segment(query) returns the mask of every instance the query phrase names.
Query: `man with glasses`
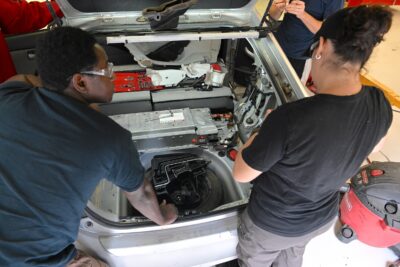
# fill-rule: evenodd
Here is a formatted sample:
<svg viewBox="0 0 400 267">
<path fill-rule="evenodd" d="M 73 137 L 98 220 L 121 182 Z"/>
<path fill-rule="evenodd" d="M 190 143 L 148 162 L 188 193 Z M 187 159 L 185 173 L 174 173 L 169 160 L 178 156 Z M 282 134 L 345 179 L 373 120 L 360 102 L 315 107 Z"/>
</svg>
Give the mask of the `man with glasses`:
<svg viewBox="0 0 400 267">
<path fill-rule="evenodd" d="M 68 27 L 62 27 L 48 32 L 37 44 L 37 61 L 40 80 L 28 75 L 18 75 L 0 85 L 0 266 L 107 266 L 103 262 L 93 259 L 76 250 L 73 244 L 77 236 L 80 218 L 88 200 L 100 180 L 106 178 L 121 188 L 132 205 L 144 215 L 159 225 L 169 224 L 176 220 L 178 214 L 174 205 L 164 203 L 159 205 L 151 184 L 143 177 L 144 171 L 131 138 L 131 134 L 106 116 L 90 108 L 91 103 L 105 103 L 111 101 L 114 90 L 113 79 L 113 65 L 109 62 L 104 50 L 91 35 L 79 29 Z M 33 87 L 42 82 L 43 86 Z"/>
</svg>

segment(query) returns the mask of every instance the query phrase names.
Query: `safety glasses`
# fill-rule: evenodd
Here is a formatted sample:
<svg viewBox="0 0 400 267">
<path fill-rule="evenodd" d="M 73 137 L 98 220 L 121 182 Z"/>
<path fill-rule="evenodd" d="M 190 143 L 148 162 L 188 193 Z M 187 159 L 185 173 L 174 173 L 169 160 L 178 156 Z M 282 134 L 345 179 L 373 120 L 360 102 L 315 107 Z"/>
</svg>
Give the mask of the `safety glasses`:
<svg viewBox="0 0 400 267">
<path fill-rule="evenodd" d="M 107 68 L 102 69 L 98 70 L 81 71 L 80 73 L 82 74 L 93 75 L 108 77 L 108 78 L 112 79 L 114 74 L 113 67 L 114 67 L 113 63 L 109 62 L 108 61 Z"/>
</svg>

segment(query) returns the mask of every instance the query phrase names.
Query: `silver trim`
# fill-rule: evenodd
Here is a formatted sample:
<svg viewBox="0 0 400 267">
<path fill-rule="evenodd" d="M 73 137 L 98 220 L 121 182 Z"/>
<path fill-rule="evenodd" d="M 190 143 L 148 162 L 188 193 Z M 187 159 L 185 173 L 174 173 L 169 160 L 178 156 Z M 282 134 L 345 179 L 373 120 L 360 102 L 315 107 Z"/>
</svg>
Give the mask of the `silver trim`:
<svg viewBox="0 0 400 267">
<path fill-rule="evenodd" d="M 233 39 L 254 38 L 259 38 L 261 34 L 257 31 L 253 30 L 252 31 L 240 32 L 215 32 L 193 33 L 166 33 L 154 35 L 154 34 L 145 35 L 125 36 L 108 36 L 106 40 L 107 40 L 107 44 L 122 43 L 132 43 L 155 42 L 182 41 L 187 40 L 197 41 L 208 40 Z"/>
</svg>

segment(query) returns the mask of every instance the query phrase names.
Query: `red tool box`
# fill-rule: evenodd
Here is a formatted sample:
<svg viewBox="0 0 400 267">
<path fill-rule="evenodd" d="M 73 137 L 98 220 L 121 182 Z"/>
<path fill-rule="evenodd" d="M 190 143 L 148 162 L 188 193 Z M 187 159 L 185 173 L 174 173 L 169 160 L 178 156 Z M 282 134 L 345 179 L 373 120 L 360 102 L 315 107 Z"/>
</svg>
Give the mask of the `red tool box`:
<svg viewBox="0 0 400 267">
<path fill-rule="evenodd" d="M 340 205 L 340 219 L 342 226 L 338 233 L 338 238 L 346 243 L 356 238 L 366 244 L 376 247 L 388 247 L 400 243 L 400 212 L 399 208 L 400 198 L 400 163 L 394 162 L 373 162 L 362 169 L 358 174 L 351 178 L 350 190 L 343 196 Z"/>
</svg>

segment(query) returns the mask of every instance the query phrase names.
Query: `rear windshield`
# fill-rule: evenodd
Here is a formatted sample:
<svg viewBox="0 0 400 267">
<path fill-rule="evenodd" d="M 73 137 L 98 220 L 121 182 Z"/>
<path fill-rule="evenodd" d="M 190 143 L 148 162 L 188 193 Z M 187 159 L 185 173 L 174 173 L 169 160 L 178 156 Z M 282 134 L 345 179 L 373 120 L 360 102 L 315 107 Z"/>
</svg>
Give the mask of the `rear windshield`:
<svg viewBox="0 0 400 267">
<path fill-rule="evenodd" d="M 158 6 L 171 0 L 160 1 L 160 0 L 114 0 L 111 1 L 107 0 L 68 0 L 71 5 L 76 9 L 81 12 L 107 12 L 130 11 L 140 11 L 146 8 Z M 243 7 L 252 0 L 199 0 L 191 9 L 218 9 L 239 8 Z"/>
</svg>

